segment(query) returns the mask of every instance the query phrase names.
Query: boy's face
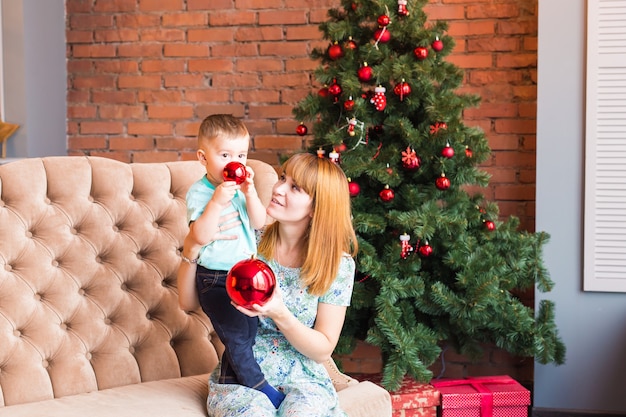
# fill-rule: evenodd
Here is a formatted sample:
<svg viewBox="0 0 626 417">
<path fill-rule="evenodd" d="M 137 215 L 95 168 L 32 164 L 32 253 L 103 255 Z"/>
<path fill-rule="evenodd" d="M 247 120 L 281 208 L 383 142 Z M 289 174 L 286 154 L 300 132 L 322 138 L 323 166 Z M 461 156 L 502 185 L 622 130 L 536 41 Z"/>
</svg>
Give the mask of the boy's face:
<svg viewBox="0 0 626 417">
<path fill-rule="evenodd" d="M 199 148 L 197 152 L 197 156 L 200 162 L 205 166 L 208 180 L 215 185 L 220 185 L 223 181 L 223 169 L 230 161 L 236 161 L 246 165 L 248 151 L 250 142 L 249 135 L 235 138 L 226 138 L 219 137 L 208 140 L 202 140 Z"/>
</svg>

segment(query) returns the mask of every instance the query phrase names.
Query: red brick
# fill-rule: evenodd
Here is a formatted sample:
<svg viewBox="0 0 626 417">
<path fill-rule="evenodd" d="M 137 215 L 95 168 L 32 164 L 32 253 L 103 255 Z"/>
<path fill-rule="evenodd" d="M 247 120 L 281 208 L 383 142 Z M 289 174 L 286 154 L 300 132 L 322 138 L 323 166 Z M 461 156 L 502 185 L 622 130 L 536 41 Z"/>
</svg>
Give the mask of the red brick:
<svg viewBox="0 0 626 417">
<path fill-rule="evenodd" d="M 154 139 L 147 137 L 114 137 L 109 140 L 110 149 L 115 150 L 148 150 L 154 148 Z"/>
<path fill-rule="evenodd" d="M 98 108 L 99 116 L 104 119 L 138 119 L 144 116 L 144 106 L 113 105 L 100 105 Z"/>
<path fill-rule="evenodd" d="M 178 29 L 172 29 L 156 28 L 154 29 L 145 29 L 141 31 L 141 38 L 142 42 L 168 42 L 185 41 L 185 31 Z"/>
<path fill-rule="evenodd" d="M 179 10 L 183 10 L 184 4 L 183 0 L 139 0 L 139 9 L 142 11 L 154 11 L 159 12 L 166 11 Z"/>
<path fill-rule="evenodd" d="M 262 11 L 258 13 L 258 21 L 259 25 L 301 25 L 306 23 L 306 10 L 292 10 L 288 9 L 279 13 L 275 11 L 270 11 L 266 12 Z"/>
<path fill-rule="evenodd" d="M 172 134 L 173 128 L 170 123 L 156 122 L 129 122 L 127 127 L 127 131 L 129 135 L 158 135 L 163 136 Z"/>
<path fill-rule="evenodd" d="M 208 22 L 208 17 L 206 13 L 177 13 L 173 14 L 164 14 L 162 17 L 162 26 L 165 27 L 172 27 L 170 26 L 179 27 L 207 26 Z"/>
<path fill-rule="evenodd" d="M 194 110 L 192 106 L 178 105 L 148 105 L 148 116 L 152 119 L 187 119 L 192 117 Z"/>
</svg>

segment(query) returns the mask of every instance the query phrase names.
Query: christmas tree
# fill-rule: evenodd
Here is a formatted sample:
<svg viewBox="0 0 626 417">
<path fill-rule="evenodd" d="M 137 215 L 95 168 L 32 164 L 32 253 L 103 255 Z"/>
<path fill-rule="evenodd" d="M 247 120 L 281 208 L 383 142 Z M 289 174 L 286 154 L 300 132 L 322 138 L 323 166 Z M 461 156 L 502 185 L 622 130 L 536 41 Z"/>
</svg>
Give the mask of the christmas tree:
<svg viewBox="0 0 626 417">
<path fill-rule="evenodd" d="M 544 299 L 536 312 L 515 295 L 535 287 L 545 293 L 554 286 L 542 262 L 542 247 L 549 237 L 545 232 L 533 233 L 518 230 L 519 220 L 513 217 L 500 221 L 497 203 L 487 201 L 481 194 L 467 192 L 467 186 L 487 186 L 490 177 L 478 167 L 491 153 L 483 131 L 463 124 L 462 113 L 465 108 L 479 105 L 480 97 L 455 92 L 463 81 L 463 71 L 444 60 L 453 48 L 455 42 L 447 33 L 447 22 L 428 22 L 423 9 L 428 0 L 343 0 L 340 7 L 329 10 L 329 19 L 319 26 L 329 46 L 312 51 L 312 58 L 322 62 L 314 74 L 322 89 L 306 96 L 292 111 L 300 123 L 296 133 L 305 136 L 311 123 L 313 136 L 310 151 L 335 160 L 347 174 L 353 201 L 353 214 L 360 245 L 354 294 L 337 352 L 348 353 L 358 338 L 381 348 L 384 366 L 383 383 L 389 390 L 397 389 L 406 374 L 423 383 L 431 379 L 430 365 L 438 358 L 445 343 L 461 353 L 475 358 L 484 343 L 491 343 L 515 355 L 531 357 L 542 363 L 562 363 L 566 352 L 554 322 L 554 304 Z"/>
</svg>

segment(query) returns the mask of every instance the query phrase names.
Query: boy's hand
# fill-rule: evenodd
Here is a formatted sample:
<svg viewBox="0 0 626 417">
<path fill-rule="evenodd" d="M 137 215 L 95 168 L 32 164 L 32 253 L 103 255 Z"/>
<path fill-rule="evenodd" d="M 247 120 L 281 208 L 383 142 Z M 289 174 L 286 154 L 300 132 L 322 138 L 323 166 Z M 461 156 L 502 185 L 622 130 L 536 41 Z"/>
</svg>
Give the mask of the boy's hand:
<svg viewBox="0 0 626 417">
<path fill-rule="evenodd" d="M 256 194 L 256 191 L 254 181 L 254 171 L 248 166 L 246 166 L 246 170 L 248 174 L 246 180 L 241 184 L 241 188 L 244 194 L 247 195 L 252 194 Z"/>
<path fill-rule="evenodd" d="M 225 181 L 217 186 L 215 190 L 214 194 L 211 200 L 223 208 L 229 205 L 237 190 L 242 187 L 234 181 Z"/>
</svg>

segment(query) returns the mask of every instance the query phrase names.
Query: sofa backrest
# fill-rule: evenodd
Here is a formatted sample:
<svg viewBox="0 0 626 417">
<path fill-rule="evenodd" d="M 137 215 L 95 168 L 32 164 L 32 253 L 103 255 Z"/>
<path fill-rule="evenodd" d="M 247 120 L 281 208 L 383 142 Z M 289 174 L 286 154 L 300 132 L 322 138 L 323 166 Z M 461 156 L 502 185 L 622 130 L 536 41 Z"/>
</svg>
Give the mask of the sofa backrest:
<svg viewBox="0 0 626 417">
<path fill-rule="evenodd" d="M 128 164 L 100 157 L 61 156 L 21 160 L 0 166 L 0 406 L 36 401 L 141 382 L 210 372 L 218 362 L 211 324 L 201 311 L 187 314 L 179 309 L 176 290 L 176 275 L 183 238 L 187 232 L 185 198 L 187 188 L 204 174 L 204 168 L 196 161 Z M 269 164 L 251 160 L 259 194 L 266 203 L 277 174 Z"/>
</svg>

